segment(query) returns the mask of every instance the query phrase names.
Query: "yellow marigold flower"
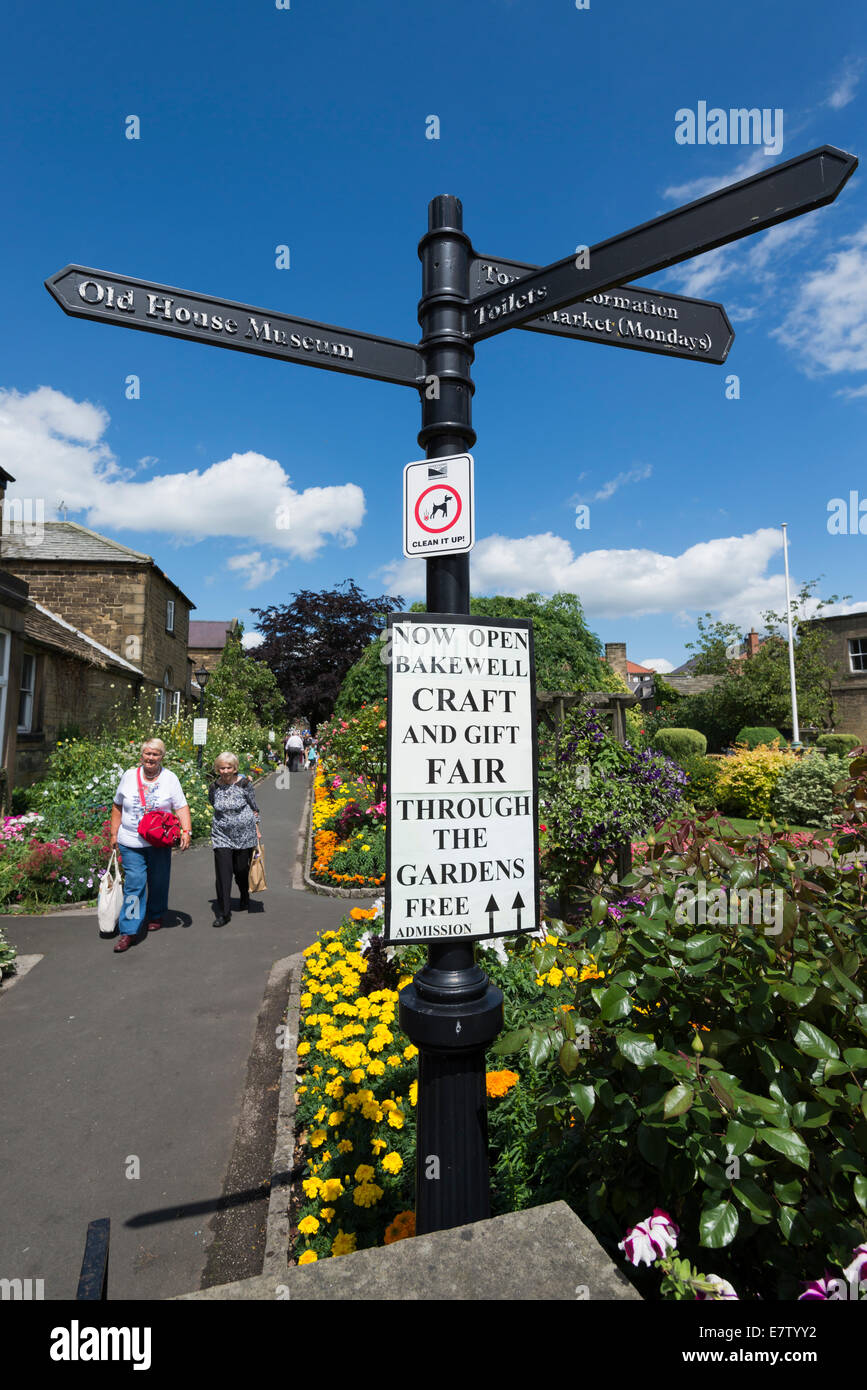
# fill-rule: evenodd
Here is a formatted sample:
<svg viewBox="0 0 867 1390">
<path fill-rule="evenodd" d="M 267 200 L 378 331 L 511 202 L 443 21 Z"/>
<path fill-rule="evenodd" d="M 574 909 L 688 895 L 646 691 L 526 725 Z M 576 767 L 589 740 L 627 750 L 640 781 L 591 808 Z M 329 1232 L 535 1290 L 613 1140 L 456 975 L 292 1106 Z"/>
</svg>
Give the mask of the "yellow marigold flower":
<svg viewBox="0 0 867 1390">
<path fill-rule="evenodd" d="M 394 1099 L 386 1099 L 381 1102 L 381 1107 L 384 1112 L 388 1112 L 395 1109 L 396 1105 Z"/>
<path fill-rule="evenodd" d="M 417 1093 L 418 1085 L 417 1080 L 413 1080 L 410 1085 L 409 1090 L 409 1096 L 411 1104 L 414 1107 L 417 1103 Z"/>
<path fill-rule="evenodd" d="M 353 1142 L 347 1139 L 339 1141 L 337 1146 L 339 1153 L 349 1153 L 353 1151 Z"/>
<path fill-rule="evenodd" d="M 371 1147 L 376 1156 L 383 1149 L 387 1148 L 387 1142 L 384 1138 L 377 1137 L 372 1140 Z"/>
<path fill-rule="evenodd" d="M 546 982 L 546 976 L 537 975 L 535 981 L 535 985 L 538 987 L 542 987 Z"/>
<path fill-rule="evenodd" d="M 486 1073 L 486 1092 L 489 1097 L 499 1097 L 505 1095 L 519 1080 L 519 1073 L 507 1070 Z"/>
<path fill-rule="evenodd" d="M 342 1180 L 338 1178 L 330 1178 L 321 1183 L 321 1189 L 319 1195 L 322 1201 L 329 1203 L 338 1200 L 343 1194 L 344 1190 Z"/>
<path fill-rule="evenodd" d="M 403 1055 L 406 1060 L 411 1060 L 418 1055 L 418 1048 L 410 1043 L 403 1051 Z"/>
<path fill-rule="evenodd" d="M 578 971 L 576 967 L 572 966 L 567 966 L 565 970 L 566 977 L 573 978 L 578 975 Z"/>
<path fill-rule="evenodd" d="M 341 1110 L 335 1110 L 328 1115 L 327 1125 L 330 1127 L 338 1127 L 342 1122 L 344 1118 L 344 1112 Z"/>
<path fill-rule="evenodd" d="M 312 1215 L 308 1215 L 299 1222 L 298 1228 L 299 1232 L 305 1235 L 314 1235 L 319 1229 L 319 1220 Z"/>
<path fill-rule="evenodd" d="M 392 1054 L 386 1059 L 389 1066 L 394 1067 L 399 1067 L 401 1064 L 401 1057 L 395 1054 Z"/>
<path fill-rule="evenodd" d="M 368 1069 L 370 1075 L 383 1075 L 386 1069 L 384 1064 L 381 1059 L 373 1059 L 370 1063 Z"/>
<path fill-rule="evenodd" d="M 312 996 L 309 992 L 301 995 L 300 998 L 300 1005 L 302 1009 L 306 1010 L 310 1008 L 312 1004 Z"/>
<path fill-rule="evenodd" d="M 346 1233 L 341 1229 L 333 1240 L 331 1248 L 332 1256 L 338 1256 L 353 1252 L 356 1250 L 357 1237 L 355 1233 Z"/>
<path fill-rule="evenodd" d="M 548 974 L 548 982 L 553 987 L 557 987 L 561 984 L 564 977 L 563 971 L 556 967 L 553 967 Z"/>
<path fill-rule="evenodd" d="M 315 1129 L 310 1136 L 310 1140 L 311 1146 L 315 1148 L 320 1146 L 327 1140 L 327 1134 L 325 1130 L 321 1129 Z"/>
<path fill-rule="evenodd" d="M 327 1112 L 325 1106 L 321 1106 L 314 1116 L 315 1123 L 320 1124 L 324 1118 Z"/>
<path fill-rule="evenodd" d="M 374 1183 L 365 1183 L 360 1186 L 356 1187 L 353 1193 L 353 1200 L 356 1205 L 363 1207 L 369 1207 L 376 1204 L 383 1195 L 383 1189 Z"/>
<path fill-rule="evenodd" d="M 342 1098 L 344 1090 L 344 1083 L 342 1078 L 338 1075 L 325 1086 L 325 1094 L 332 1098 L 338 1099 Z M 329 1071 L 337 1069 L 329 1069 Z"/>
<path fill-rule="evenodd" d="M 399 1130 L 404 1127 L 404 1118 L 403 1113 L 397 1110 L 388 1112 L 387 1119 L 389 1126 Z"/>
<path fill-rule="evenodd" d="M 299 1043 L 297 1050 L 299 1056 L 307 1055 L 311 1049 L 311 1044 L 307 1041 Z"/>
<path fill-rule="evenodd" d="M 375 1101 L 365 1101 L 362 1107 L 362 1116 L 366 1119 L 371 1120 L 375 1123 L 379 1123 L 383 1117 L 383 1111 Z"/>
<path fill-rule="evenodd" d="M 305 1194 L 309 1199 L 315 1199 L 319 1194 L 323 1184 L 318 1178 L 314 1177 L 303 1179 L 302 1187 Z"/>
<path fill-rule="evenodd" d="M 332 1156 L 330 1150 L 326 1150 L 322 1152 L 321 1158 L 323 1163 L 326 1163 L 330 1161 Z"/>
<path fill-rule="evenodd" d="M 403 1167 L 403 1158 L 395 1151 L 391 1151 L 382 1160 L 382 1169 L 390 1174 L 396 1174 L 400 1172 Z"/>
<path fill-rule="evenodd" d="M 327 1223 L 331 1221 L 335 1214 L 335 1208 L 325 1207 L 321 1209 L 319 1214 L 321 1219 Z"/>
<path fill-rule="evenodd" d="M 363 1183 L 367 1182 L 373 1179 L 375 1172 L 374 1168 L 368 1165 L 359 1165 L 355 1172 L 355 1178 L 356 1182 Z"/>
<path fill-rule="evenodd" d="M 298 1266 L 309 1264 L 318 1261 L 318 1256 L 314 1250 L 308 1248 L 300 1257 L 297 1262 Z"/>
<path fill-rule="evenodd" d="M 549 934 L 547 934 L 545 938 L 545 945 L 556 946 L 560 943 L 559 942 L 557 937 Z"/>
</svg>

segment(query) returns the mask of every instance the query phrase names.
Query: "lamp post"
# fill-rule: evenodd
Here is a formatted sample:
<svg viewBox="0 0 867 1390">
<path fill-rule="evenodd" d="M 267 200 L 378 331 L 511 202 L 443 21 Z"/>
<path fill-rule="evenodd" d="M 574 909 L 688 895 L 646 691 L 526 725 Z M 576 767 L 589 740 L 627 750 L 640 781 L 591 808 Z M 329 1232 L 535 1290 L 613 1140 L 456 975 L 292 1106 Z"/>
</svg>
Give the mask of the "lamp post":
<svg viewBox="0 0 867 1390">
<path fill-rule="evenodd" d="M 205 687 L 210 674 L 203 666 L 194 673 L 200 690 L 199 705 L 199 717 L 204 719 L 204 699 Z M 201 770 L 203 762 L 203 745 L 200 743 L 198 753 L 198 768 Z"/>
</svg>

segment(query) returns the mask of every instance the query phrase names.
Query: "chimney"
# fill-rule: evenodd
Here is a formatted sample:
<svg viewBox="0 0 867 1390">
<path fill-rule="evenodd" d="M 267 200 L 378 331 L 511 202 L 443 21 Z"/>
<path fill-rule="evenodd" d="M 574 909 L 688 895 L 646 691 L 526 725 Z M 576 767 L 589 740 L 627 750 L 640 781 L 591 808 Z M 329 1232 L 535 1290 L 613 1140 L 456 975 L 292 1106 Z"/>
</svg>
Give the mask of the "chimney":
<svg viewBox="0 0 867 1390">
<path fill-rule="evenodd" d="M 759 647 L 759 636 L 753 628 L 746 636 L 746 652 L 745 654 L 748 658 L 753 657 L 758 653 Z"/>
<path fill-rule="evenodd" d="M 605 659 L 611 669 L 621 676 L 624 682 L 629 686 L 626 650 L 626 643 L 605 643 Z"/>
</svg>

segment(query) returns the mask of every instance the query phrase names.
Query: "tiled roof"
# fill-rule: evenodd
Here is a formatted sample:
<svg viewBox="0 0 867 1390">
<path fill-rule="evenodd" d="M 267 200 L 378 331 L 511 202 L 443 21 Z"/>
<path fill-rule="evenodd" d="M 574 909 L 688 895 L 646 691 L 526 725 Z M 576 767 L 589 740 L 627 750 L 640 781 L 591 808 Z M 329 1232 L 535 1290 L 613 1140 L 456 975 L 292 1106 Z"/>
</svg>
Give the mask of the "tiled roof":
<svg viewBox="0 0 867 1390">
<path fill-rule="evenodd" d="M 652 669 L 643 667 L 627 659 L 627 669 L 629 674 L 642 675 L 655 675 L 656 673 Z"/>
<path fill-rule="evenodd" d="M 152 565 L 193 609 L 195 606 L 174 581 L 156 565 L 152 557 L 132 549 L 71 521 L 49 521 L 44 523 L 44 530 L 37 545 L 27 544 L 28 537 L 13 531 L 3 534 L 0 544 L 0 561 L 74 561 L 93 563 L 129 564 L 133 566 Z"/>
<path fill-rule="evenodd" d="M 114 667 L 141 678 L 143 674 L 141 670 L 120 656 L 96 641 L 38 603 L 31 601 L 25 613 L 25 637 L 77 657 L 92 665 L 104 668 Z"/>
<path fill-rule="evenodd" d="M 237 621 L 237 619 L 219 621 L 203 620 L 190 620 L 189 627 L 188 649 L 204 648 L 221 649 L 225 646 L 227 635 Z"/>
</svg>

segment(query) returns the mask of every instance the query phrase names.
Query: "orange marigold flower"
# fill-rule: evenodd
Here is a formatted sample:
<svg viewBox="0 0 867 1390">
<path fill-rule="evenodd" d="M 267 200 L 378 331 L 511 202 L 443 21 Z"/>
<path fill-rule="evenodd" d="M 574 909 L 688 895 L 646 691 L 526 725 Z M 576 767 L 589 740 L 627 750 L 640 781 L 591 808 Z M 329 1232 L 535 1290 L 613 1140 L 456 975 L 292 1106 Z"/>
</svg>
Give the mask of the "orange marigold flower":
<svg viewBox="0 0 867 1390">
<path fill-rule="evenodd" d="M 486 1073 L 486 1092 L 489 1097 L 496 1098 L 504 1095 L 519 1081 L 519 1074 L 508 1069 Z"/>
<path fill-rule="evenodd" d="M 411 1211 L 405 1211 L 398 1214 L 386 1229 L 384 1239 L 386 1245 L 393 1243 L 401 1239 L 415 1237 L 415 1213 Z"/>
</svg>

